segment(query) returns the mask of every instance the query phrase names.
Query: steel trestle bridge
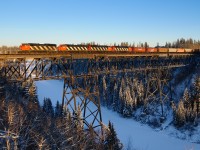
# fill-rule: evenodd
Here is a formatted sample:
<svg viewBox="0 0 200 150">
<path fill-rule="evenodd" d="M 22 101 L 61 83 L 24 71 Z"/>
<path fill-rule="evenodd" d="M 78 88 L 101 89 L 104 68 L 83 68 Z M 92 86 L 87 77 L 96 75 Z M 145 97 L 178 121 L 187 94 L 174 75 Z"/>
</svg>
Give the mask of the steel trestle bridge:
<svg viewBox="0 0 200 150">
<path fill-rule="evenodd" d="M 199 66 L 200 60 L 199 54 L 195 53 L 141 53 L 119 52 L 79 52 L 76 51 L 72 52 L 33 52 L 9 54 L 0 54 L 0 76 L 5 78 L 10 82 L 17 82 L 22 84 L 31 80 L 39 80 L 62 79 L 64 80 L 62 104 L 63 107 L 67 107 L 74 113 L 78 112 L 78 107 L 80 107 L 83 113 L 83 119 L 86 127 L 92 126 L 94 128 L 102 126 L 102 120 L 100 104 L 100 96 L 99 89 L 100 85 L 99 80 L 99 76 L 109 75 L 116 79 L 116 74 L 125 73 L 142 74 L 146 81 L 146 86 L 147 92 L 145 96 L 146 99 L 150 99 L 154 96 L 157 96 L 160 102 L 161 108 L 162 108 L 166 100 L 170 100 L 170 94 L 171 88 L 168 81 L 170 80 L 170 70 L 173 68 L 189 65 L 194 65 Z M 91 102 L 95 106 L 95 110 L 90 108 Z M 155 86 L 153 92 L 151 86 Z M 163 108 L 161 114 L 164 115 Z M 170 90 L 162 90 L 167 88 Z"/>
</svg>

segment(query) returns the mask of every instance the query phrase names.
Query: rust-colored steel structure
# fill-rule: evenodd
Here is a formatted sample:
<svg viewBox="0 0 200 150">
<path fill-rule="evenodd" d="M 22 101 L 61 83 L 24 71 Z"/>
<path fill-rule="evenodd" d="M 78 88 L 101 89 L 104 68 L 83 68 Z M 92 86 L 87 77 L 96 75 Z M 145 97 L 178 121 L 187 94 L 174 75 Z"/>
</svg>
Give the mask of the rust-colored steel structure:
<svg viewBox="0 0 200 150">
<path fill-rule="evenodd" d="M 31 53 L 19 54 L 0 54 L 0 76 L 5 78 L 9 81 L 22 82 L 26 82 L 31 79 L 36 80 L 64 79 L 63 93 L 62 104 L 63 108 L 68 108 L 72 113 L 76 114 L 79 108 L 81 109 L 84 123 L 86 128 L 91 125 L 95 128 L 101 126 L 102 126 L 102 120 L 100 104 L 99 81 L 99 75 L 114 75 L 122 73 L 139 73 L 145 76 L 147 92 L 145 97 L 149 103 L 153 101 L 152 97 L 156 97 L 156 100 L 160 103 L 161 111 L 161 116 L 164 116 L 163 107 L 164 102 L 169 99 L 170 86 L 168 81 L 170 80 L 170 70 L 171 68 L 184 66 L 190 64 L 199 65 L 199 55 L 191 54 L 179 53 L 171 55 L 167 53 L 142 53 L 136 54 L 119 52 L 113 53 L 94 53 L 90 52 L 86 53 L 76 52 L 71 53 L 65 52 L 29 52 Z M 162 90 L 167 87 L 169 90 Z M 153 89 L 150 87 L 154 86 Z M 92 105 L 95 107 L 90 107 Z"/>
</svg>

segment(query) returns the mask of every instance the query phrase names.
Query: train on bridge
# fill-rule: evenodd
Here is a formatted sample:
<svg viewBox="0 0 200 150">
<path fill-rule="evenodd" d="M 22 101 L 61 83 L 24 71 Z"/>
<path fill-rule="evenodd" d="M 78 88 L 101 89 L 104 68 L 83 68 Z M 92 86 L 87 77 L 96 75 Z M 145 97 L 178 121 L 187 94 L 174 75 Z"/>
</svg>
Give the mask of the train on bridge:
<svg viewBox="0 0 200 150">
<path fill-rule="evenodd" d="M 52 51 L 65 52 L 69 51 L 73 52 L 73 51 L 98 52 L 121 52 L 140 53 L 187 53 L 200 52 L 200 50 L 198 49 L 179 48 L 173 48 L 155 47 L 139 47 L 121 46 L 116 46 L 98 45 L 93 45 L 87 44 L 89 45 L 84 45 L 78 44 L 80 45 L 68 44 L 62 44 L 58 46 L 55 44 L 47 44 L 29 43 L 24 43 L 20 45 L 20 50 L 24 52 L 25 51 Z"/>
</svg>

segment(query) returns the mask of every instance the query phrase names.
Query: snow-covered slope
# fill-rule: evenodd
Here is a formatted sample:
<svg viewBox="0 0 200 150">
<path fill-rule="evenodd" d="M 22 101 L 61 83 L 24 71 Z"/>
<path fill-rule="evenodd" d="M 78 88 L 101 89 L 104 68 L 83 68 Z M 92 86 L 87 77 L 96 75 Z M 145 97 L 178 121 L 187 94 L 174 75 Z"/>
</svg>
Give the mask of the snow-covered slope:
<svg viewBox="0 0 200 150">
<path fill-rule="evenodd" d="M 164 131 L 166 130 L 160 131 L 153 130 L 153 129 L 146 125 L 141 124 L 131 119 L 128 119 L 120 117 L 120 115 L 106 108 L 102 107 L 102 109 L 103 121 L 106 125 L 110 119 L 114 124 L 114 126 L 122 143 L 127 147 L 128 145 L 135 148 L 139 150 L 200 150 L 200 146 L 199 144 L 189 143 L 188 141 L 177 139 L 173 137 L 170 137 L 167 132 Z"/>
<path fill-rule="evenodd" d="M 112 123 L 113 123 L 116 130 L 119 138 L 126 148 L 128 146 L 134 148 L 138 150 L 200 150 L 200 144 L 191 143 L 188 141 L 175 138 L 169 135 L 167 130 L 157 131 L 153 129 L 146 125 L 144 125 L 135 121 L 136 120 L 123 118 L 120 115 L 113 111 L 106 108 L 102 107 L 102 115 L 104 124 L 108 124 L 109 119 Z M 63 81 L 50 80 L 48 81 L 38 81 L 36 82 L 38 95 L 39 97 L 40 103 L 43 104 L 43 101 L 44 97 L 48 97 L 52 99 L 52 104 L 55 106 L 57 99 L 61 102 L 62 96 Z"/>
</svg>

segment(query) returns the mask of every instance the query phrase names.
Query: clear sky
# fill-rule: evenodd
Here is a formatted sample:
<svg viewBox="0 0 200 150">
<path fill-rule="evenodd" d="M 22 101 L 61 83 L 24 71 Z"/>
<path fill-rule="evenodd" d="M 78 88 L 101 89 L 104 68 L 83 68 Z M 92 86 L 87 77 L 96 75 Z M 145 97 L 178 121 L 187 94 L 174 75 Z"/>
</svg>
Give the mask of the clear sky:
<svg viewBox="0 0 200 150">
<path fill-rule="evenodd" d="M 135 43 L 147 41 L 151 46 L 155 46 L 159 42 L 161 46 L 167 41 L 171 42 L 179 38 L 193 38 L 197 40 L 200 39 L 200 0 L 2 0 L 0 3 L 0 45 L 18 46 L 22 43 L 53 43 L 57 44 L 66 43 L 77 43 L 94 41 L 103 44 L 118 43 L 127 41 L 128 42 L 135 42 Z"/>
</svg>

